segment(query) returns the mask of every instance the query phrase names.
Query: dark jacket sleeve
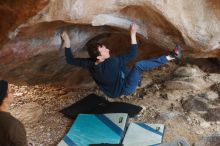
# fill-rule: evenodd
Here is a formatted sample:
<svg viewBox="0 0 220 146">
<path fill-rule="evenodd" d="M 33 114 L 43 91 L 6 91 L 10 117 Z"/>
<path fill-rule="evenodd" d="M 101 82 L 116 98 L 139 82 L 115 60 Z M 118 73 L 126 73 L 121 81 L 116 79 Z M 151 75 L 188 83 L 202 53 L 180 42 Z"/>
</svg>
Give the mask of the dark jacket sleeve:
<svg viewBox="0 0 220 146">
<path fill-rule="evenodd" d="M 120 60 L 125 64 L 129 62 L 131 60 L 135 58 L 137 54 L 137 50 L 138 46 L 137 44 L 131 44 L 130 47 L 130 52 L 126 54 L 122 55 L 119 56 Z"/>
<path fill-rule="evenodd" d="M 11 127 L 13 127 L 13 131 L 11 131 L 11 138 L 10 138 L 14 146 L 27 146 L 27 141 L 26 132 L 23 124 L 19 121 L 18 121 L 16 122 L 15 122 L 13 126 Z"/>
<path fill-rule="evenodd" d="M 71 48 L 65 48 L 65 55 L 67 63 L 71 65 L 75 65 L 80 67 L 87 68 L 91 67 L 94 63 L 90 58 L 74 58 L 72 52 L 71 53 Z"/>
</svg>

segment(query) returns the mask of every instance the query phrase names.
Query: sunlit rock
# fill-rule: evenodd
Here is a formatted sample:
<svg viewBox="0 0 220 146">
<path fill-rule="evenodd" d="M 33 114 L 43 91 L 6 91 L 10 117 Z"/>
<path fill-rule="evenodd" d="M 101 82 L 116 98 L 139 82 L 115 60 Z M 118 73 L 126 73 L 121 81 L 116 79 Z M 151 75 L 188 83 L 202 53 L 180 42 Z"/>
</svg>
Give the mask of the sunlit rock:
<svg viewBox="0 0 220 146">
<path fill-rule="evenodd" d="M 181 1 L 166 1 L 144 0 L 132 1 L 134 0 L 105 0 L 101 1 L 97 0 L 53 0 L 49 1 L 45 0 L 31 1 L 20 0 L 15 2 L 9 1 L 4 1 L 0 2 L 1 21 L 0 28 L 1 32 L 0 41 L 0 77 L 14 82 L 34 84 L 41 83 L 45 83 L 62 84 L 81 87 L 90 86 L 91 80 L 87 71 L 65 64 L 64 51 L 61 45 L 60 34 L 64 29 L 70 34 L 72 51 L 78 57 L 89 57 L 85 49 L 91 42 L 98 41 L 104 42 L 108 48 L 110 48 L 112 54 L 115 55 L 127 52 L 130 44 L 129 27 L 130 23 L 137 23 L 139 26 L 138 35 L 139 53 L 137 59 L 141 59 L 153 57 L 169 52 L 178 43 L 182 45 L 184 58 L 206 58 L 210 57 L 219 58 L 220 54 L 220 5 L 217 0 L 191 1 L 193 0 Z"/>
</svg>

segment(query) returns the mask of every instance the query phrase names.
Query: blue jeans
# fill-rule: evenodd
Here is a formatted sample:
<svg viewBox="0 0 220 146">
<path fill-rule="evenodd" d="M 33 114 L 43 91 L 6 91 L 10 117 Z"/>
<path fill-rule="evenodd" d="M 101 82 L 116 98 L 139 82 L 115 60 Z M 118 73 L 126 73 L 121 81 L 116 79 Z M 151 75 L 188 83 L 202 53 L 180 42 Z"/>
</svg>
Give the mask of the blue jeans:
<svg viewBox="0 0 220 146">
<path fill-rule="evenodd" d="M 162 56 L 158 58 L 155 58 L 147 60 L 140 61 L 135 64 L 129 73 L 125 78 L 126 83 L 125 84 L 125 88 L 123 94 L 125 95 L 129 95 L 135 92 L 136 89 L 141 78 L 141 76 L 143 71 L 147 71 L 160 66 L 167 63 L 167 61 L 166 56 Z"/>
</svg>

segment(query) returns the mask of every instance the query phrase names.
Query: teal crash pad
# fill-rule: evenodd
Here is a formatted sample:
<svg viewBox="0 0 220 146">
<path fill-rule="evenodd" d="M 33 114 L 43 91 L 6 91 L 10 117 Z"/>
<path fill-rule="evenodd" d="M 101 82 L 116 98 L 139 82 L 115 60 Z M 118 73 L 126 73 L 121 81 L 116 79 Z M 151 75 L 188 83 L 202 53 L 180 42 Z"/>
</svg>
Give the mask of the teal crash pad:
<svg viewBox="0 0 220 146">
<path fill-rule="evenodd" d="M 91 144 L 98 144 L 102 143 L 115 144 L 119 144 L 122 140 L 123 137 L 125 133 L 125 129 L 128 119 L 128 114 L 124 113 L 115 113 L 111 114 L 79 114 L 74 123 L 67 134 L 65 135 L 63 139 L 58 145 L 59 146 L 88 146 Z"/>
</svg>

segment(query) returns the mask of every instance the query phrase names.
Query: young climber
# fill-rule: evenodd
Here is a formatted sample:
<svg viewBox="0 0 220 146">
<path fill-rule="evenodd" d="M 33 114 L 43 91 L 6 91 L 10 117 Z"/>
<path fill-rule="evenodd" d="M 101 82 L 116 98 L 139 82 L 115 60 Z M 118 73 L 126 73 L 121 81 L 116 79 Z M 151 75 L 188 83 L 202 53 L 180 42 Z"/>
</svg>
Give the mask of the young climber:
<svg viewBox="0 0 220 146">
<path fill-rule="evenodd" d="M 181 49 L 178 44 L 174 49 L 169 55 L 165 56 L 160 56 L 160 57 L 147 60 L 144 60 L 136 62 L 132 69 L 128 70 L 126 66 L 127 63 L 136 57 L 138 47 L 136 38 L 137 26 L 136 24 L 131 24 L 130 31 L 131 43 L 130 48 L 130 52 L 126 54 L 114 57 L 110 56 L 109 50 L 104 44 L 98 43 L 94 43 L 87 47 L 90 58 L 74 58 L 71 51 L 70 44 L 70 40 L 68 35 L 65 31 L 61 35 L 62 40 L 64 41 L 65 53 L 67 63 L 73 65 L 82 67 L 88 69 L 92 76 L 95 81 L 102 91 L 108 96 L 112 98 L 118 97 L 122 95 L 129 95 L 135 92 L 136 89 L 141 78 L 142 71 L 147 71 L 167 63 L 167 62 L 176 58 L 179 59 L 181 58 Z"/>
<path fill-rule="evenodd" d="M 3 146 L 26 146 L 28 145 L 26 136 L 26 132 L 24 127 L 22 123 L 11 115 L 8 111 L 10 105 L 13 100 L 12 90 L 10 86 L 7 81 L 1 80 L 0 81 L 0 130 L 0 145 Z"/>
</svg>

